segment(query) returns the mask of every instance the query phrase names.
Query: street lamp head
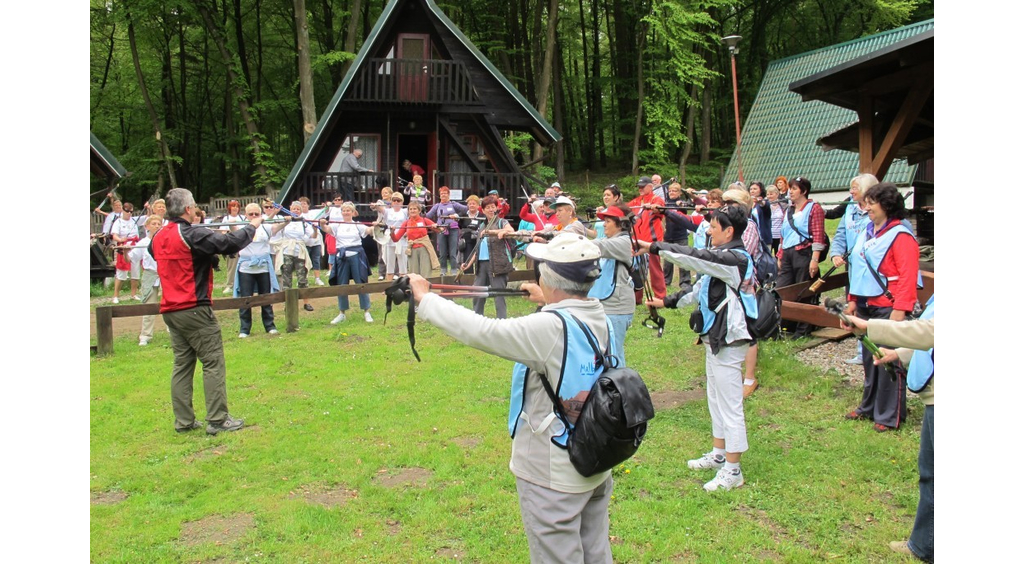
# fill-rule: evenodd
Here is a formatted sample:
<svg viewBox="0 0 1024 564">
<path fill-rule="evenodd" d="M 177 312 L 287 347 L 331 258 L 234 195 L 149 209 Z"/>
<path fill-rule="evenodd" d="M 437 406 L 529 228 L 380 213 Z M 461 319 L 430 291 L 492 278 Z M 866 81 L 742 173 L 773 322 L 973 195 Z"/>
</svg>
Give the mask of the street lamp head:
<svg viewBox="0 0 1024 564">
<path fill-rule="evenodd" d="M 739 35 L 731 35 L 722 38 L 721 43 L 726 46 L 727 46 L 731 55 L 734 55 L 738 53 L 738 43 L 743 37 Z"/>
</svg>

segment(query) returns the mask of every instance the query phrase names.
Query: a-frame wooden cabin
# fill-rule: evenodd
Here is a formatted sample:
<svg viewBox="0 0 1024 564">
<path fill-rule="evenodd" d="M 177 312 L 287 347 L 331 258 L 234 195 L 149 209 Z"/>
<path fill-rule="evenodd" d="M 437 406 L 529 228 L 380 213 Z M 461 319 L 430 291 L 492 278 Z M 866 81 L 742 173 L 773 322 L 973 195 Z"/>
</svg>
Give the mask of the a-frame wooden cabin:
<svg viewBox="0 0 1024 564">
<path fill-rule="evenodd" d="M 560 135 L 431 0 L 391 0 L 374 26 L 277 196 L 283 204 L 305 195 L 316 204 L 330 200 L 330 196 L 344 181 L 355 185 L 356 203 L 375 202 L 383 185 L 402 186 L 412 178 L 400 165 L 406 159 L 425 169 L 424 184 L 435 192 L 440 185 L 461 191 L 461 198 L 494 190 L 509 201 L 522 199 L 522 188 L 543 188 L 543 181 L 525 175 L 502 140 L 502 131 L 526 131 L 545 147 L 561 139 Z M 359 163 L 375 173 L 339 174 L 342 158 L 358 148 L 364 151 Z"/>
</svg>

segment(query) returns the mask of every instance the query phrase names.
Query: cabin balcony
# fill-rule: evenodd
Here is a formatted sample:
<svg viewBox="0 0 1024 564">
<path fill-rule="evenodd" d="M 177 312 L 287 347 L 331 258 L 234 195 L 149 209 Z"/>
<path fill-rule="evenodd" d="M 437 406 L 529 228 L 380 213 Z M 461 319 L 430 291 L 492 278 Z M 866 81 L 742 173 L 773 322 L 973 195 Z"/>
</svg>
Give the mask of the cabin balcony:
<svg viewBox="0 0 1024 564">
<path fill-rule="evenodd" d="M 349 101 L 417 105 L 483 105 L 473 86 L 466 66 L 460 62 L 448 60 L 429 60 L 373 58 L 361 66 L 345 99 Z"/>
</svg>

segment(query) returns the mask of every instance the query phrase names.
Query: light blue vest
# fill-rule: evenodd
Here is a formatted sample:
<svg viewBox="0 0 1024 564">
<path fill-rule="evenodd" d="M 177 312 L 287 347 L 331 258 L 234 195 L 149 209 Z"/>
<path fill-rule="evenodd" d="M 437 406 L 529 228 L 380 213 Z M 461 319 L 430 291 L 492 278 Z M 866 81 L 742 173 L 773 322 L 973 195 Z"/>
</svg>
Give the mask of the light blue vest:
<svg viewBox="0 0 1024 564">
<path fill-rule="evenodd" d="M 742 249 L 731 249 L 747 258 L 747 267 L 740 288 L 737 292 L 746 315 L 749 319 L 756 320 L 759 314 L 758 306 L 755 295 L 742 289 L 746 288 L 752 288 L 753 270 L 753 259 L 747 251 Z M 701 311 L 704 321 L 704 325 L 699 334 L 704 335 L 710 331 L 715 321 L 717 314 L 725 305 L 728 301 L 728 295 L 715 310 L 710 310 L 708 296 L 711 279 L 710 275 L 704 274 L 704 279 L 700 289 L 698 305 Z"/>
<path fill-rule="evenodd" d="M 913 237 L 912 233 L 902 224 L 897 224 L 880 236 L 868 239 L 868 230 L 864 229 L 856 241 L 850 254 L 848 268 L 851 294 L 856 296 L 869 297 L 875 297 L 885 293 L 887 286 L 881 287 L 872 272 L 878 273 L 881 280 L 886 281 L 886 277 L 878 271 L 878 267 L 886 256 L 897 235 L 901 233 L 906 233 Z M 920 274 L 918 272 L 918 287 L 923 286 Z"/>
<path fill-rule="evenodd" d="M 614 259 L 610 258 L 603 258 L 599 260 L 600 272 L 600 276 L 595 282 L 588 294 L 588 297 L 597 299 L 601 301 L 605 300 L 612 296 L 615 290 L 617 282 L 617 273 L 620 263 Z"/>
<path fill-rule="evenodd" d="M 855 202 L 847 205 L 842 221 L 844 225 L 846 233 L 846 237 L 845 242 L 847 248 L 842 251 L 844 252 L 850 249 L 870 222 L 870 219 L 867 213 L 861 213 L 857 204 Z"/>
<path fill-rule="evenodd" d="M 914 352 L 907 371 L 907 386 L 909 390 L 917 393 L 923 390 L 931 380 L 934 374 L 934 347 L 926 351 L 916 351 Z M 925 309 L 919 319 L 924 320 L 932 319 L 934 316 L 934 294 L 928 301 Z"/>
<path fill-rule="evenodd" d="M 693 248 L 698 249 L 703 249 L 707 248 L 707 231 L 710 224 L 709 219 L 705 218 L 697 228 L 694 233 L 693 240 Z"/>
<path fill-rule="evenodd" d="M 801 211 L 794 211 L 793 216 L 793 223 L 798 230 L 793 229 L 788 218 L 784 218 L 781 231 L 782 237 L 782 245 L 783 249 L 789 249 L 811 238 L 809 227 L 809 223 L 810 213 L 814 206 L 814 202 L 808 202 Z"/>
<path fill-rule="evenodd" d="M 561 318 L 565 337 L 565 348 L 561 363 L 562 369 L 557 380 L 549 379 L 557 396 L 562 400 L 580 403 L 575 411 L 579 410 L 593 386 L 604 369 L 597 364 L 593 349 L 588 340 L 587 336 L 567 311 L 557 309 L 550 311 Z M 508 423 L 510 436 L 514 437 L 523 409 L 524 395 L 526 386 L 527 366 L 516 362 L 513 368 Z M 565 447 L 572 426 L 568 421 L 563 421 L 565 429 L 560 435 L 551 438 L 553 442 Z M 615 342 L 613 328 L 606 322 L 612 349 Z M 611 350 L 613 356 L 622 352 Z"/>
</svg>

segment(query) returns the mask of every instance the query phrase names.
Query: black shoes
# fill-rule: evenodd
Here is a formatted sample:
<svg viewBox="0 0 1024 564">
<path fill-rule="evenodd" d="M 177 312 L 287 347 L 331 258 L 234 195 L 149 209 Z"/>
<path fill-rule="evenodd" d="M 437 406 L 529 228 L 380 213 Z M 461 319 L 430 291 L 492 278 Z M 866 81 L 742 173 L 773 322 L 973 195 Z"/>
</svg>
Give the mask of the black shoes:
<svg viewBox="0 0 1024 564">
<path fill-rule="evenodd" d="M 220 424 L 208 424 L 206 428 L 207 435 L 215 435 L 221 432 L 228 431 L 236 431 L 242 428 L 244 424 L 243 419 L 236 419 L 229 416 Z"/>
<path fill-rule="evenodd" d="M 306 311 L 311 312 L 315 310 L 311 304 L 304 304 L 303 309 Z"/>
</svg>

